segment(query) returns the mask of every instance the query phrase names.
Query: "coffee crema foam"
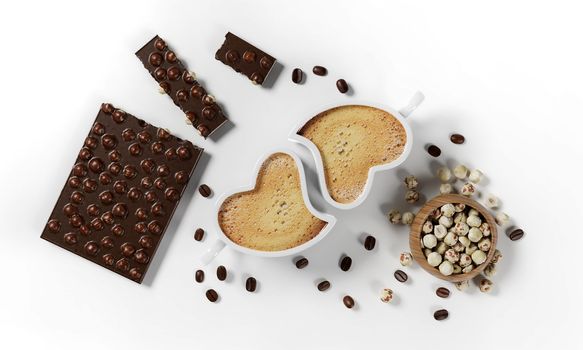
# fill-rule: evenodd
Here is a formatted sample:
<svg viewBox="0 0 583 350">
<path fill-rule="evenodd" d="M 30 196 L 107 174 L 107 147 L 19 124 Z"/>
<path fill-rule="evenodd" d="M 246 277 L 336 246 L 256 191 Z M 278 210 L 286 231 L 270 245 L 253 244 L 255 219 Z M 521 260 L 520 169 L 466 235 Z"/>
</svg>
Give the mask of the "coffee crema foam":
<svg viewBox="0 0 583 350">
<path fill-rule="evenodd" d="M 407 140 L 407 136 L 404 126 L 391 114 L 383 110 L 369 106 L 357 105 L 347 105 L 333 108 L 318 114 L 304 125 L 298 134 L 310 140 L 318 149 L 322 158 L 326 182 L 329 194 L 338 203 L 350 203 L 356 200 L 364 190 L 370 168 L 375 166 L 389 163 L 397 159 L 403 153 Z"/>
<path fill-rule="evenodd" d="M 226 236 L 236 244 L 249 248 L 262 251 L 279 251 L 289 249 L 300 245 L 312 239 L 320 233 L 327 223 L 314 216 L 306 207 L 302 193 L 298 167 L 294 159 L 286 153 L 275 153 L 268 157 L 261 166 L 254 189 L 229 196 L 222 204 L 218 213 L 218 219 L 220 227 Z"/>
</svg>

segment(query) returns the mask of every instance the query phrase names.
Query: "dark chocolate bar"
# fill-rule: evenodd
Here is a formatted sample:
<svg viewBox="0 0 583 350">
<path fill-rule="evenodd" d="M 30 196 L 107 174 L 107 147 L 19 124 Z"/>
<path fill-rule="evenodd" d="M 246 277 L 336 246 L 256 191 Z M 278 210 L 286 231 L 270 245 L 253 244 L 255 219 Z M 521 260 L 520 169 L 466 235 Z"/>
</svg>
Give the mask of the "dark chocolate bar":
<svg viewBox="0 0 583 350">
<path fill-rule="evenodd" d="M 269 73 L 275 63 L 276 59 L 230 32 L 225 35 L 225 41 L 216 53 L 215 58 L 236 71 L 245 75 L 255 84 L 262 85 Z"/>
<path fill-rule="evenodd" d="M 109 104 L 103 104 L 78 155 L 41 237 L 42 238 L 136 282 L 141 283 L 144 276 L 184 191 L 203 150 L 190 142 L 171 135 L 167 130 L 155 127 Z"/>
<path fill-rule="evenodd" d="M 221 108 L 216 102 L 214 97 L 206 92 L 206 91 L 195 78 L 186 68 L 173 51 L 169 49 L 165 41 L 158 36 L 156 36 L 139 50 L 136 55 L 155 80 L 159 82 L 160 89 L 168 94 L 176 105 L 185 113 L 187 118 L 199 132 L 205 138 L 211 134 L 227 120 Z"/>
</svg>

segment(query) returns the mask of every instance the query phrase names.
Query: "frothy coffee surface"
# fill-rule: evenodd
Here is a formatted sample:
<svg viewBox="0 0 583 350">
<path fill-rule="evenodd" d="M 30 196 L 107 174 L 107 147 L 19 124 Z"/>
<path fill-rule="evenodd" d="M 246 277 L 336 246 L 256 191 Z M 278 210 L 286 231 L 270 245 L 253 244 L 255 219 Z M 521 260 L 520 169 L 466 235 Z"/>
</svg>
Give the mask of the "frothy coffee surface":
<svg viewBox="0 0 583 350">
<path fill-rule="evenodd" d="M 306 123 L 298 133 L 313 142 L 319 150 L 322 157 L 326 182 L 330 196 L 338 203 L 350 203 L 357 199 L 364 189 L 368 176 L 368 172 L 371 167 L 392 162 L 403 153 L 407 139 L 406 131 L 401 123 L 391 114 L 383 110 L 372 107 L 359 105 L 349 105 L 332 108 L 319 114 Z"/>
<path fill-rule="evenodd" d="M 299 170 L 293 158 L 285 153 L 274 153 L 262 165 L 257 178 L 255 188 L 250 191 L 235 194 L 227 198 L 222 204 L 218 214 L 219 223 L 222 230 L 229 239 L 239 245 L 260 251 L 280 251 L 298 246 L 314 238 L 324 227 L 327 223 L 312 215 L 305 205 L 300 186 Z"/>
</svg>

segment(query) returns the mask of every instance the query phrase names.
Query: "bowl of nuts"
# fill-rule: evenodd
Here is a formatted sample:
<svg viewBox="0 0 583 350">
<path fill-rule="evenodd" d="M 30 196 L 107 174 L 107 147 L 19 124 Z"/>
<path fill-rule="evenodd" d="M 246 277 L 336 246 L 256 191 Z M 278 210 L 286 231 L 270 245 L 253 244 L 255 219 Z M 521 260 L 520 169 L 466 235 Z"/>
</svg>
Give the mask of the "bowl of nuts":
<svg viewBox="0 0 583 350">
<path fill-rule="evenodd" d="M 493 258 L 498 237 L 495 220 L 488 210 L 478 203 L 466 196 L 454 194 L 443 194 L 435 197 L 429 201 L 422 207 L 412 223 L 409 242 L 413 258 L 428 272 L 438 278 L 452 282 L 458 282 L 472 279 L 483 271 Z"/>
</svg>

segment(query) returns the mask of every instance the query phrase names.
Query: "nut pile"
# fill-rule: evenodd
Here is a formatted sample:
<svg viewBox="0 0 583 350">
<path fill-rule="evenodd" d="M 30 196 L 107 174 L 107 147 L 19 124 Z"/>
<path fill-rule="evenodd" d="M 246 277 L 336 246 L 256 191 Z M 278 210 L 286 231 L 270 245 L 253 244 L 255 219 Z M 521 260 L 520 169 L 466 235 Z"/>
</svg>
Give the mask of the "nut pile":
<svg viewBox="0 0 583 350">
<path fill-rule="evenodd" d="M 440 273 L 446 276 L 454 274 L 463 274 L 468 273 L 485 262 L 489 251 L 492 247 L 490 226 L 478 211 L 461 203 L 448 203 L 434 210 L 422 226 L 422 234 L 420 242 L 423 251 L 429 265 L 439 269 Z"/>
</svg>

